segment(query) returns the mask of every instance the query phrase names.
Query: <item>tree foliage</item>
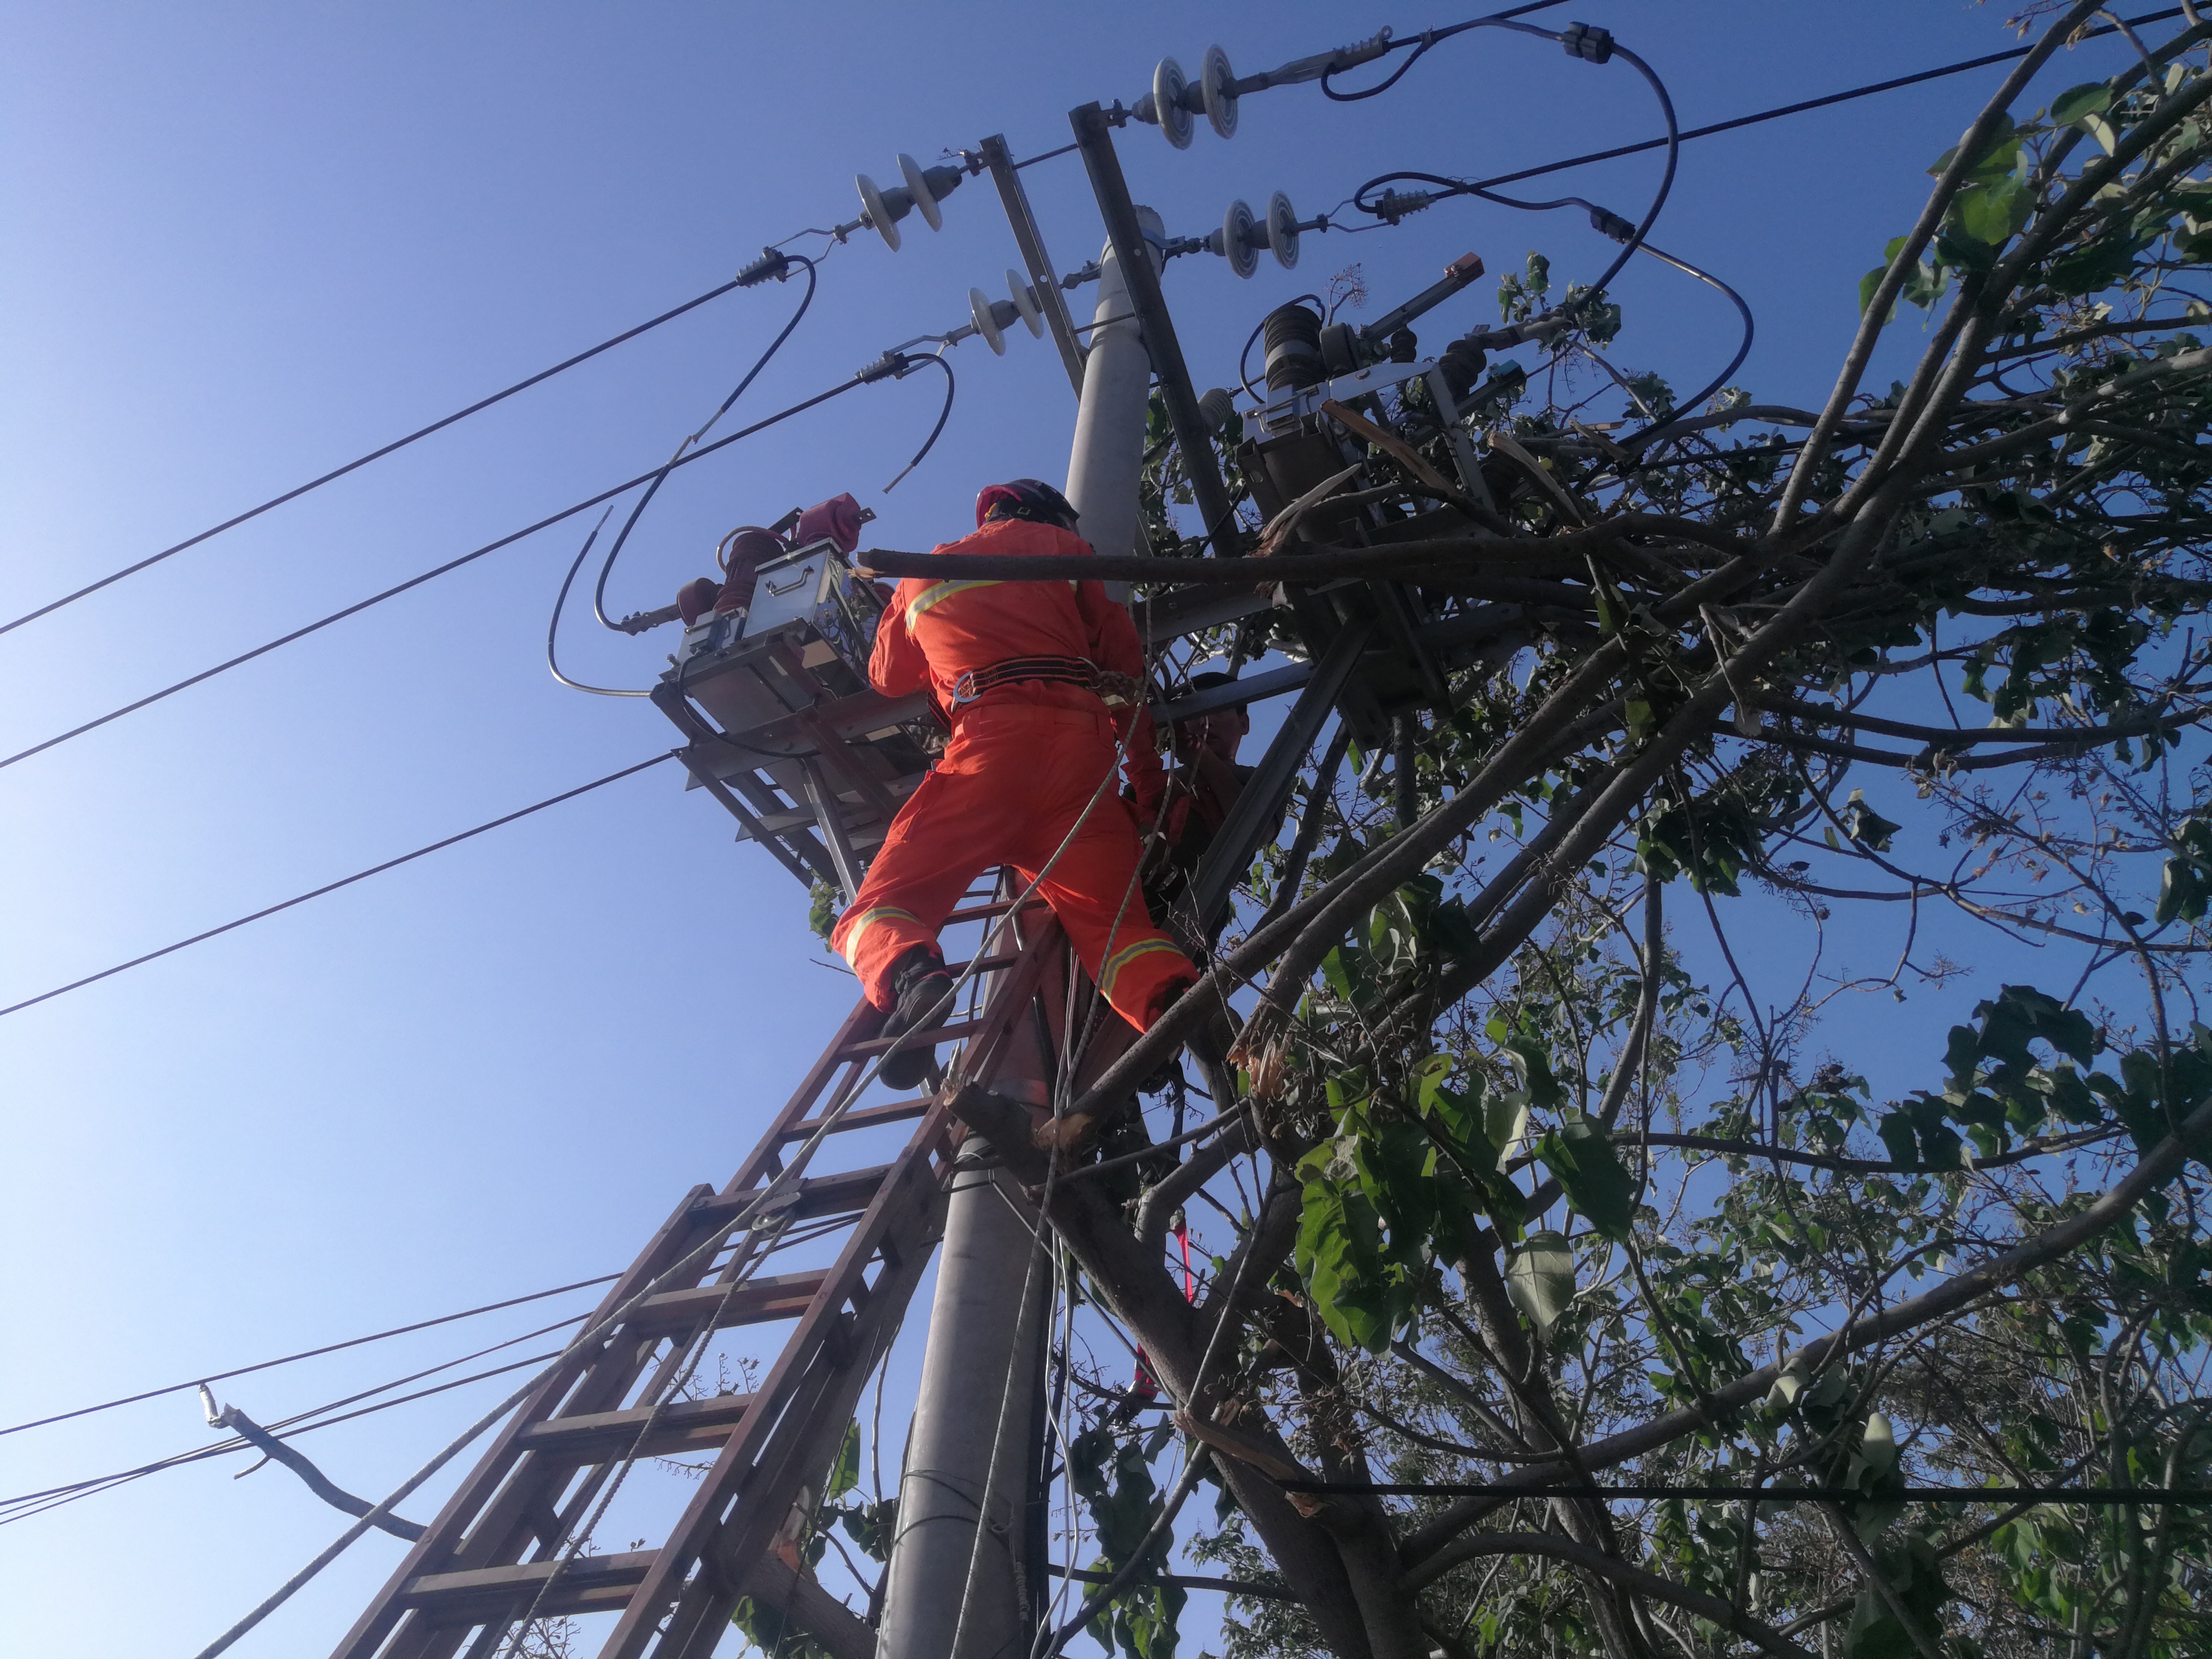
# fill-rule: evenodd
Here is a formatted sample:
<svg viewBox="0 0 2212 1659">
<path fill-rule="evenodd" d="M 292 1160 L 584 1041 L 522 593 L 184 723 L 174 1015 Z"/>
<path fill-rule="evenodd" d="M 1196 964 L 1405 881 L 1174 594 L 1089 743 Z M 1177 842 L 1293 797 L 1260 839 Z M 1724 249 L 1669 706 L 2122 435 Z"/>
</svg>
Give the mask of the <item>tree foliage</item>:
<svg viewBox="0 0 2212 1659">
<path fill-rule="evenodd" d="M 1498 367 L 1473 418 L 1497 507 L 1443 500 L 1378 452 L 1370 480 L 1401 478 L 1405 504 L 1360 545 L 1435 602 L 1495 623 L 1490 647 L 1419 720 L 1410 775 L 1309 773 L 1291 831 L 1258 860 L 1216 982 L 1261 989 L 1234 1053 L 1251 1127 L 1187 1152 L 1174 1195 L 1221 1189 L 1237 1240 L 1187 1302 L 1146 1216 L 1082 1182 L 1058 1187 L 1050 1213 L 1102 1301 L 1142 1342 L 1190 1448 L 1207 1447 L 1220 1501 L 1183 1546 L 1238 1579 L 1280 1588 L 1232 1601 L 1228 1656 L 1337 1655 L 2187 1655 L 2212 1644 L 2212 1512 L 2190 1505 L 2069 1501 L 2066 1492 L 2212 1485 L 2212 1260 L 2200 1211 L 2212 1130 L 2212 1030 L 2197 1018 L 2212 888 L 2212 805 L 2195 729 L 2209 716 L 2212 375 L 2197 282 L 2212 249 L 2212 27 L 2187 21 L 2124 72 L 2022 112 L 2018 92 L 2095 8 L 2069 7 L 1934 173 L 1928 204 L 1860 285 L 1861 327 L 1828 405 L 1804 411 L 1726 392 L 1700 410 L 1608 356 L 1634 335 L 1603 295 L 1553 296 L 1540 256 L 1500 289 L 1505 316 L 1567 318 L 1542 362 Z M 1161 1509 L 1128 1403 L 1100 1386 L 1084 1476 L 1106 1561 L 1121 1567 Z M 1868 1000 L 1911 995 L 1957 1007 L 1941 1053 L 1868 1052 Z M 1978 982 L 1925 942 L 1943 915 L 2040 968 L 2031 983 Z M 1145 1584 L 1093 1628 L 1140 1659 L 1173 1651 L 1173 1607 Z M 1911 377 L 1878 393 L 1860 384 L 1883 330 L 1924 313 L 1927 346 Z M 1449 477 L 1447 437 L 1413 398 L 1382 410 Z M 1187 1033 L 1172 1013 L 1125 1062 L 1140 1076 Z M 1779 980 L 1768 939 L 1781 919 L 1816 946 Z M 1921 1486 L 2030 1491 L 1938 1506 L 1898 1495 Z M 1328 1484 L 1474 1487 L 1474 1497 L 1300 1491 Z M 1575 1494 L 1611 1484 L 1694 1489 L 1636 1501 Z"/>
</svg>

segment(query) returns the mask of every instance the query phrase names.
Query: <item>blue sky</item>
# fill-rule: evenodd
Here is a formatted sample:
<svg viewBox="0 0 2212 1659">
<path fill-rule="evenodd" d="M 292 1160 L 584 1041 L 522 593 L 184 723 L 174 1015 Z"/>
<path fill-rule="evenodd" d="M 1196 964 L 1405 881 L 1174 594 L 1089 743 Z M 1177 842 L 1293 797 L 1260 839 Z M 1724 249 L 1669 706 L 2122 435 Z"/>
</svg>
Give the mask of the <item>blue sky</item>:
<svg viewBox="0 0 2212 1659">
<path fill-rule="evenodd" d="M 851 179 L 1003 131 L 1019 155 L 1066 143 L 1070 106 L 1139 95 L 1163 52 L 1192 67 L 1215 39 L 1249 72 L 1374 31 L 1449 20 L 1370 6 L 821 8 L 477 4 L 5 6 L 0 258 L 0 613 L 26 610 L 716 284 L 769 241 L 856 213 Z M 663 770 L 0 1024 L 6 1329 L 0 1421 L 26 1418 L 622 1267 L 686 1187 L 724 1179 L 849 1003 L 851 982 L 822 959 L 796 886 Z M 671 740 L 651 706 L 568 693 L 543 668 L 545 613 L 581 530 L 554 532 L 0 775 L 0 1005 L 13 1001 L 645 757 Z M 76 724 L 655 464 L 719 402 L 797 296 L 775 286 L 732 296 L 431 441 L 0 641 L 0 753 Z M 1692 145 L 1656 240 L 1735 283 L 1758 312 L 1760 342 L 1738 380 L 1770 400 L 1817 403 L 1856 322 L 1856 281 L 1917 209 L 1924 174 L 2002 71 L 1986 71 Z M 1176 152 L 1143 127 L 1121 138 L 1133 189 L 1184 234 L 1280 187 L 1310 214 L 1389 167 L 1492 173 L 1652 134 L 1650 100 L 1626 70 L 1574 64 L 1548 43 L 1482 32 L 1438 50 L 1385 99 L 1337 107 L 1309 86 L 1248 99 L 1238 137 Z M 613 584 L 618 610 L 664 604 L 728 526 L 849 489 L 879 512 L 873 542 L 917 548 L 957 535 L 984 481 L 1064 472 L 1073 404 L 1050 347 L 1017 331 L 1004 358 L 960 347 L 958 403 L 938 450 L 894 495 L 880 494 L 936 417 L 936 378 L 864 390 L 694 469 L 662 493 Z M 340 1522 L 278 1470 L 235 1483 L 220 1462 L 168 1474 L 0 1531 L 8 1646 L 84 1656 L 192 1651 L 335 1534 Z M 2002 47 L 2002 12 L 1948 0 L 1857 0 L 1850 5 L 1593 1 L 1558 13 L 1612 26 L 1665 76 L 1686 126 Z M 988 184 L 972 182 L 895 255 L 869 236 L 827 258 L 814 313 L 738 410 L 758 415 L 830 386 L 896 341 L 952 327 L 1018 258 Z M 1370 235 L 1309 237 L 1299 269 L 1238 283 L 1218 259 L 1176 261 L 1166 287 L 1199 385 L 1231 382 L 1236 349 L 1262 312 L 1358 259 L 1379 310 L 1473 247 L 1498 273 L 1540 246 L 1561 282 L 1594 274 L 1609 250 L 1579 222 L 1449 205 Z M 0 1486 L 22 1492 L 202 1443 L 196 1404 L 176 1396 L 0 1442 Z M 1620 360 L 1689 387 L 1727 359 L 1735 323 L 1718 298 L 1648 262 L 1623 277 Z M 265 1419 L 544 1323 L 536 1308 L 246 1380 L 224 1394 Z M 313 1452 L 342 1484 L 380 1494 L 491 1398 L 491 1383 L 319 1435 Z M 240 1651 L 309 1652 L 333 1640 L 398 1554 L 374 1535 Z M 1103 236 L 1073 157 L 1025 174 L 1056 263 L 1073 269 Z M 569 630 L 574 668 L 609 684 L 647 684 L 669 645 Z M 1571 187 L 1636 217 L 1657 171 L 1649 155 L 1578 172 Z M 1995 985 L 1986 974 L 1900 1028 L 1917 1045 Z M 2099 42 L 2045 77 L 2044 92 L 2109 73 L 2123 48 Z M 1435 341 L 1493 313 L 1487 280 L 1431 319 Z M 1893 327 L 1876 383 L 1910 360 L 1917 316 Z"/>
</svg>

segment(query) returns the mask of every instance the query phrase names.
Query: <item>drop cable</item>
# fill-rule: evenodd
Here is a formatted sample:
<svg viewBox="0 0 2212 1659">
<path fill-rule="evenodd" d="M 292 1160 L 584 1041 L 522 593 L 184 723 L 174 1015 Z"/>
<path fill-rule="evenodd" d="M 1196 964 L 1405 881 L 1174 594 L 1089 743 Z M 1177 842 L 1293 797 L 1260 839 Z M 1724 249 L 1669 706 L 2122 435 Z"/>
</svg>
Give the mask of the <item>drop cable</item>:
<svg viewBox="0 0 2212 1659">
<path fill-rule="evenodd" d="M 593 612 L 602 626 L 611 631 L 623 631 L 617 622 L 607 616 L 604 605 L 606 587 L 612 569 L 631 533 L 671 471 L 690 449 L 700 444 L 765 368 L 807 313 L 819 283 L 816 262 L 804 255 L 788 254 L 782 258 L 805 265 L 807 284 L 791 317 L 706 422 L 683 440 L 667 465 L 653 474 L 611 544 L 593 590 Z"/>
<path fill-rule="evenodd" d="M 223 1381 L 401 1335 L 613 1281 L 619 1274 L 607 1274 L 342 1341 L 271 1359 L 196 1377 L 102 1402 L 0 1428 L 2 1437 L 130 1405 L 172 1393 L 188 1391 L 201 1384 Z"/>
<path fill-rule="evenodd" d="M 665 324 L 749 283 L 744 274 L 634 327 L 204 531 L 0 625 L 0 635 L 53 612 L 304 495 Z"/>
<path fill-rule="evenodd" d="M 2022 58 L 2036 49 L 2033 44 L 1952 63 L 1683 131 L 1677 136 L 1681 143 L 1742 129 L 1764 123 Z M 1660 149 L 1669 142 L 1662 137 L 1580 155 L 1476 180 L 1449 180 L 1454 193 L 1467 193 Z M 2176 6 L 2123 21 L 2130 28 L 2182 17 L 2183 10 Z M 2078 31 L 2076 41 L 2121 33 L 2118 25 L 2105 25 Z M 1398 178 L 1421 178 L 1427 175 L 1392 173 L 1371 180 L 1360 190 Z"/>
<path fill-rule="evenodd" d="M 869 382 L 857 376 L 695 450 L 678 461 L 639 475 L 323 617 L 79 726 L 0 759 L 0 769 L 15 764 L 252 660 L 453 571 L 558 523 L 608 502 L 653 478 L 659 472 L 696 462 L 721 449 Z"/>
</svg>

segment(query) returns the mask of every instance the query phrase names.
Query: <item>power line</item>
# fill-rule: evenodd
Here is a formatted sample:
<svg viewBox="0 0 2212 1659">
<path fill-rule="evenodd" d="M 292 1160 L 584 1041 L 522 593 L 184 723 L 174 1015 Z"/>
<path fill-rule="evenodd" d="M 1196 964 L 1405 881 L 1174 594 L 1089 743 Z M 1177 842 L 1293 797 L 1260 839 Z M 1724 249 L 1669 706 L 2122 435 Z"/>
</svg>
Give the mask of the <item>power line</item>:
<svg viewBox="0 0 2212 1659">
<path fill-rule="evenodd" d="M 668 751 L 329 884 L 40 994 L 0 1009 L 0 1017 L 5 1017 L 121 973 L 310 901 L 630 776 L 672 758 L 675 751 Z"/>
<path fill-rule="evenodd" d="M 0 1500 L 0 1508 L 14 1511 L 0 1516 L 0 1525 L 9 1524 L 150 1474 L 223 1455 L 245 1448 L 249 1443 L 240 1438 L 175 1455 L 140 1466 L 61 1486 Z M 514 1361 L 320 1422 L 307 1424 L 279 1437 L 287 1440 L 304 1433 L 400 1406 L 560 1357 L 556 1351 Z"/>
<path fill-rule="evenodd" d="M 608 501 L 657 477 L 864 382 L 856 379 L 832 390 L 636 477 L 360 602 L 104 715 L 0 760 L 2 769 L 243 664 Z M 2031 46 L 2008 50 L 1645 141 L 1595 152 L 1464 184 L 1459 188 L 1471 193 L 1555 172 L 1675 144 L 2024 57 Z M 528 380 L 252 511 L 1 628 L 0 634 L 319 485 L 546 377 L 719 295 L 744 280 L 738 279 Z M 2177 7 L 2128 20 L 2129 27 L 2163 21 L 2182 15 Z M 2082 39 L 2118 33 L 2116 24 L 2084 31 Z M 1361 187 L 1364 189 L 1404 174 L 1386 174 Z"/>
<path fill-rule="evenodd" d="M 2036 48 L 2031 44 L 1681 131 L 1678 143 L 1732 131 L 1895 89 L 2025 58 Z M 1607 160 L 1664 148 L 1668 141 L 1660 137 L 1598 151 L 1474 181 L 1466 187 L 1471 190 L 1485 189 Z M 2132 27 L 2168 21 L 2184 14 L 2178 6 L 2125 21 Z M 2119 25 L 2107 25 L 2081 31 L 2078 38 L 2086 39 L 2120 33 Z"/>
<path fill-rule="evenodd" d="M 634 327 L 249 509 L 0 625 L 0 635 L 38 619 L 295 500 L 658 327 L 742 286 L 749 286 L 746 273 Z"/>
<path fill-rule="evenodd" d="M 620 1275 L 611 1273 L 428 1319 L 271 1359 L 210 1374 L 6 1427 L 0 1427 L 0 1437 L 93 1414 L 200 1386 L 264 1370 L 567 1293 L 609 1283 Z"/>
<path fill-rule="evenodd" d="M 869 381 L 856 377 L 696 450 L 677 460 L 637 476 L 362 600 L 71 729 L 0 759 L 0 769 L 10 766 L 245 664 L 399 595 L 622 495 L 666 471 L 693 463 L 793 416 L 811 409 Z"/>
</svg>

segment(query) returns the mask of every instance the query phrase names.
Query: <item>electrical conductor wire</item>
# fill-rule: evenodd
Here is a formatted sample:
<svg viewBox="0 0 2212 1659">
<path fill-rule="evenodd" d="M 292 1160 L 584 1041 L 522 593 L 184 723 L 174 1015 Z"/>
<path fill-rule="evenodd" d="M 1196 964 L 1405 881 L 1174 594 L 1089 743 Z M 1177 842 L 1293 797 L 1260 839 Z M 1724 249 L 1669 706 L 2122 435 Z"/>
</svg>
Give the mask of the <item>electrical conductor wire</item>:
<svg viewBox="0 0 2212 1659">
<path fill-rule="evenodd" d="M 1681 143 L 1737 130 L 2024 58 L 2036 49 L 2033 44 L 1977 57 L 1683 131 L 1678 136 Z M 1660 149 L 1668 142 L 1662 137 L 1580 155 L 1475 180 L 1450 180 L 1454 185 L 1467 188 L 1492 187 Z M 2123 21 L 2130 28 L 2167 21 L 2185 15 L 2176 6 Z M 2075 39 L 2085 40 L 2121 33 L 2118 26 L 2105 25 L 2081 30 Z M 1416 174 L 1386 174 L 1370 181 L 1370 185 L 1397 177 L 1421 177 Z"/>
<path fill-rule="evenodd" d="M 248 915 L 46 992 L 0 1008 L 2 1018 L 293 908 L 633 775 L 675 757 L 676 751 L 667 751 L 596 780 Z"/>
<path fill-rule="evenodd" d="M 649 471 L 340 610 L 87 722 L 0 759 L 0 769 L 11 766 L 245 664 L 415 588 L 572 517 L 618 497 L 655 476 Z M 749 436 L 868 383 L 857 376 L 698 448 L 669 466 L 689 465 Z"/>
<path fill-rule="evenodd" d="M 203 1384 L 226 1380 L 502 1310 L 574 1291 L 613 1282 L 620 1274 L 607 1274 L 335 1343 L 268 1360 L 195 1377 L 185 1381 L 3 1427 L 0 1431 L 3 1437 L 133 1404 L 172 1393 L 187 1391 Z"/>
<path fill-rule="evenodd" d="M 762 373 L 806 314 L 819 283 L 816 262 L 806 256 L 794 253 L 784 257 L 806 267 L 806 287 L 793 315 L 706 422 L 683 440 L 669 463 L 653 476 L 611 546 L 593 589 L 593 612 L 602 625 L 611 631 L 620 631 L 618 624 L 606 615 L 604 605 L 607 581 L 632 532 L 672 469 L 679 464 L 687 451 L 700 443 Z"/>
<path fill-rule="evenodd" d="M 258 505 L 0 625 L 0 635 L 38 619 L 337 480 L 681 316 L 745 284 L 735 278 L 647 321 Z"/>
</svg>

